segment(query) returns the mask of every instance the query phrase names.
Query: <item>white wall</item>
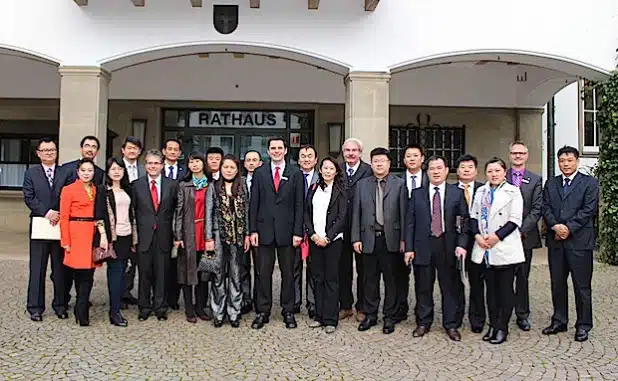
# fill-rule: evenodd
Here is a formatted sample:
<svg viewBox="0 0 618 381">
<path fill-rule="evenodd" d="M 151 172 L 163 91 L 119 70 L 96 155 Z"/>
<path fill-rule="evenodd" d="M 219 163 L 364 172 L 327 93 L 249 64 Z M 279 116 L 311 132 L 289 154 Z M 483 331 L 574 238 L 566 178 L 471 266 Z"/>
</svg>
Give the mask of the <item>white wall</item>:
<svg viewBox="0 0 618 381">
<path fill-rule="evenodd" d="M 129 0 L 91 0 L 88 7 L 78 7 L 72 0 L 37 0 L 19 1 L 5 0 L 0 3 L 0 40 L 3 44 L 33 51 L 51 57 L 66 65 L 94 65 L 119 56 L 160 47 L 185 44 L 233 42 L 279 47 L 325 57 L 329 60 L 343 63 L 355 70 L 383 70 L 411 60 L 452 52 L 483 49 L 522 50 L 564 57 L 608 69 L 614 66 L 617 28 L 615 18 L 617 4 L 614 0 L 593 0 L 585 7 L 586 18 L 575 21 L 573 11 L 580 8 L 581 0 L 523 0 L 505 3 L 492 0 L 382 1 L 374 12 L 363 11 L 363 0 L 322 1 L 318 11 L 309 11 L 305 1 L 274 0 L 262 1 L 261 9 L 250 9 L 247 1 L 222 0 L 218 3 L 240 4 L 238 29 L 230 35 L 217 34 L 212 25 L 212 2 L 205 0 L 203 8 L 192 8 L 187 0 L 152 0 L 144 7 L 134 7 Z"/>
</svg>

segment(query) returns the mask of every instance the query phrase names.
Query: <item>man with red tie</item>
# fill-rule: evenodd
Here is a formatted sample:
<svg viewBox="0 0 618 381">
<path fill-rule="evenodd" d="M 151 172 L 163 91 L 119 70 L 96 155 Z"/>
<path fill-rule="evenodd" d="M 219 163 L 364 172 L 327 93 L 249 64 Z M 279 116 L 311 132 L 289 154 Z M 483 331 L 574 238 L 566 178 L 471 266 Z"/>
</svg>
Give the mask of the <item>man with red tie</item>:
<svg viewBox="0 0 618 381">
<path fill-rule="evenodd" d="M 297 324 L 294 315 L 295 292 L 294 287 L 294 266 L 295 248 L 302 242 L 304 193 L 303 176 L 298 167 L 286 164 L 285 159 L 287 148 L 285 141 L 281 138 L 269 138 L 268 143 L 268 154 L 271 160 L 269 165 L 264 165 L 255 170 L 252 180 L 249 219 L 252 246 L 259 248 L 255 259 L 256 284 L 256 316 L 251 328 L 260 329 L 269 322 L 272 305 L 272 278 L 276 252 L 281 274 L 281 297 L 282 313 L 287 328 L 296 328 Z"/>
<path fill-rule="evenodd" d="M 138 259 L 139 282 L 138 291 L 139 321 L 147 320 L 153 311 L 159 320 L 167 320 L 166 286 L 169 281 L 167 274 L 173 242 L 172 225 L 177 196 L 177 183 L 162 175 L 164 157 L 158 150 L 149 150 L 145 158 L 145 164 L 148 175 L 140 178 L 133 183 L 132 192 L 135 208 L 139 241 L 138 248 Z"/>
</svg>

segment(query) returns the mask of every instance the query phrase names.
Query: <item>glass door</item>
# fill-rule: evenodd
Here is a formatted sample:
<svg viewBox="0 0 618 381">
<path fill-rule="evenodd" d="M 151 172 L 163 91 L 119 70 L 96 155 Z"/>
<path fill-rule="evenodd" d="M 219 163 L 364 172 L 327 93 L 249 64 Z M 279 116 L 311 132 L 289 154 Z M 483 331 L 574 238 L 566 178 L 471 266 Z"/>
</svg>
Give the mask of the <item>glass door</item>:
<svg viewBox="0 0 618 381">
<path fill-rule="evenodd" d="M 205 154 L 207 150 L 211 147 L 219 147 L 223 150 L 225 154 L 236 154 L 235 135 L 228 135 L 206 134 L 194 134 L 191 139 L 192 145 L 192 151 L 196 151 Z"/>
</svg>

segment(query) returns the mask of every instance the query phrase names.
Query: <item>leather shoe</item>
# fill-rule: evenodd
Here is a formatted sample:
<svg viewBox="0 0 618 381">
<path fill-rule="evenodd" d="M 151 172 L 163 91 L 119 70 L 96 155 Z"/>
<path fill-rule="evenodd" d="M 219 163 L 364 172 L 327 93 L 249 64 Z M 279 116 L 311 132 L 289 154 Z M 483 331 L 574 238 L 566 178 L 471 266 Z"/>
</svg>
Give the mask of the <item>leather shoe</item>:
<svg viewBox="0 0 618 381">
<path fill-rule="evenodd" d="M 269 318 L 266 314 L 260 313 L 258 314 L 257 314 L 254 320 L 251 325 L 252 329 L 259 329 L 263 328 L 264 324 L 270 323 L 269 322 Z"/>
<path fill-rule="evenodd" d="M 157 315 L 157 319 L 160 321 L 167 321 L 168 319 L 168 318 L 167 314 L 160 314 L 162 315 Z"/>
<path fill-rule="evenodd" d="M 232 320 L 231 319 L 230 324 L 232 328 L 239 328 L 240 324 L 240 320 L 237 318 L 238 319 Z"/>
<path fill-rule="evenodd" d="M 390 334 L 394 332 L 395 330 L 395 322 L 391 319 L 384 319 L 383 329 L 383 333 L 386 334 Z"/>
<path fill-rule="evenodd" d="M 477 334 L 482 333 L 483 329 L 483 327 L 481 326 L 472 326 L 471 329 L 472 332 Z"/>
<path fill-rule="evenodd" d="M 126 327 L 128 326 L 128 322 L 123 318 L 121 314 L 117 313 L 119 314 L 110 314 L 109 319 L 111 324 L 115 326 L 122 327 Z"/>
<path fill-rule="evenodd" d="M 457 329 L 447 329 L 446 332 L 447 335 L 451 340 L 456 341 L 461 341 L 461 336 Z"/>
<path fill-rule="evenodd" d="M 222 327 L 223 323 L 223 320 L 218 319 L 214 319 L 213 322 L 213 324 L 215 328 L 218 328 Z"/>
<path fill-rule="evenodd" d="M 353 316 L 354 314 L 352 310 L 353 309 L 341 309 L 339 313 L 339 320 L 344 320 L 348 318 Z"/>
<path fill-rule="evenodd" d="M 495 333 L 494 337 L 489 340 L 490 343 L 493 344 L 500 344 L 504 343 L 507 339 L 508 334 L 506 331 L 500 330 L 496 330 Z"/>
<path fill-rule="evenodd" d="M 368 317 L 365 317 L 365 319 L 363 319 L 358 328 L 359 331 L 366 331 L 370 329 L 372 327 L 376 325 L 377 325 L 377 321 Z"/>
<path fill-rule="evenodd" d="M 497 331 L 493 328 L 495 327 L 490 326 L 487 332 L 483 337 L 482 340 L 484 341 L 488 341 L 492 340 L 495 336 Z"/>
<path fill-rule="evenodd" d="M 60 319 L 65 320 L 63 319 L 68 319 L 69 316 L 67 312 L 65 311 L 66 312 L 61 312 L 57 314 L 57 317 Z"/>
<path fill-rule="evenodd" d="M 430 329 L 429 327 L 424 326 L 420 325 L 422 326 L 418 326 L 413 332 L 413 337 L 421 337 L 428 333 Z"/>
<path fill-rule="evenodd" d="M 579 328 L 576 331 L 575 337 L 575 341 L 578 342 L 583 342 L 588 340 L 588 333 L 586 330 Z"/>
<path fill-rule="evenodd" d="M 33 313 L 30 315 L 30 319 L 35 322 L 41 322 L 43 321 L 42 316 L 40 313 Z"/>
<path fill-rule="evenodd" d="M 531 330 L 531 325 L 527 318 L 523 318 L 525 319 L 517 319 L 517 324 L 519 328 L 523 331 L 527 331 L 526 332 Z"/>
<path fill-rule="evenodd" d="M 297 325 L 294 314 L 290 313 L 286 313 L 284 316 L 284 321 L 287 329 L 293 329 L 297 328 Z"/>
<path fill-rule="evenodd" d="M 151 313 L 149 312 L 140 312 L 138 316 L 138 320 L 141 321 L 145 321 L 149 318 Z"/>
<path fill-rule="evenodd" d="M 196 322 L 197 324 L 197 318 L 194 316 L 187 316 L 186 318 L 187 322 L 195 324 Z"/>
<path fill-rule="evenodd" d="M 567 326 L 556 323 L 552 323 L 550 326 L 543 329 L 542 333 L 545 335 L 551 335 L 556 334 L 562 332 L 566 332 L 567 330 Z"/>
</svg>

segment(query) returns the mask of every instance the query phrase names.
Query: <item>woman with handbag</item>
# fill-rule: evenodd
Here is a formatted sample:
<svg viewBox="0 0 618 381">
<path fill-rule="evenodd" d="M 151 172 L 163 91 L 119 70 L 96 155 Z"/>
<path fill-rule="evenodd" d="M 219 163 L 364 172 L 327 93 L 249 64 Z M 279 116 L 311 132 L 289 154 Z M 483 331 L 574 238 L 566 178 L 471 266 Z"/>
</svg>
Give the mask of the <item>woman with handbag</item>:
<svg viewBox="0 0 618 381">
<path fill-rule="evenodd" d="M 311 258 L 311 272 L 315 281 L 315 296 L 316 308 L 314 322 L 310 323 L 311 328 L 325 327 L 325 333 L 333 333 L 338 325 L 339 307 L 339 264 L 343 248 L 343 233 L 345 228 L 348 198 L 341 169 L 334 158 L 326 157 L 321 161 L 319 171 L 319 181 L 309 190 L 305 205 L 304 222 L 309 240 L 309 250 Z"/>
<path fill-rule="evenodd" d="M 519 230 L 522 222 L 523 208 L 523 200 L 520 190 L 506 181 L 506 165 L 503 160 L 494 157 L 488 161 L 485 167 L 488 182 L 476 191 L 470 213 L 470 228 L 475 240 L 471 260 L 475 263 L 485 265 L 488 270 L 486 274 L 488 308 L 490 323 L 488 332 L 484 335 L 483 340 L 488 341 L 492 344 L 500 344 L 507 340 L 508 332 L 508 326 L 515 302 L 514 283 L 515 272 L 518 264 L 523 263 L 525 259 L 521 237 Z"/>
<path fill-rule="evenodd" d="M 198 271 L 198 264 L 206 248 L 205 228 L 206 206 L 206 192 L 209 187 L 210 175 L 206 170 L 206 164 L 204 156 L 199 153 L 191 153 L 188 159 L 188 172 L 184 179 L 179 183 L 176 209 L 174 219 L 175 250 L 177 251 L 177 275 L 178 283 L 182 285 L 182 289 L 185 308 L 186 320 L 191 323 L 197 323 L 196 316 L 203 320 L 209 320 L 205 310 L 205 304 L 207 300 L 209 274 Z M 195 290 L 195 304 L 193 297 Z"/>
<path fill-rule="evenodd" d="M 219 265 L 211 291 L 211 304 L 215 327 L 222 327 L 226 313 L 232 327 L 237 328 L 240 324 L 240 316 L 242 300 L 242 293 L 240 277 L 240 266 L 243 255 L 247 255 L 250 245 L 249 241 L 248 220 L 249 207 L 248 190 L 240 175 L 240 162 L 234 155 L 224 155 L 221 165 L 221 176 L 208 190 L 207 194 L 206 233 L 206 252 L 215 251 L 215 259 Z"/>
<path fill-rule="evenodd" d="M 77 172 L 78 180 L 62 189 L 60 199 L 60 217 L 61 245 L 65 252 L 63 264 L 72 270 L 77 295 L 74 310 L 76 321 L 81 326 L 89 326 L 89 299 L 92 288 L 95 265 L 93 258 L 93 241 L 95 230 L 95 199 L 97 191 L 93 181 L 95 170 L 95 164 L 91 159 L 83 158 L 78 161 Z"/>
<path fill-rule="evenodd" d="M 110 324 L 121 327 L 125 327 L 129 324 L 120 311 L 121 299 L 125 288 L 124 281 L 125 264 L 130 257 L 135 254 L 135 247 L 137 243 L 137 234 L 136 223 L 131 195 L 128 173 L 123 160 L 119 158 L 113 157 L 107 160 L 106 169 L 106 177 L 105 184 L 97 186 L 97 193 L 95 205 L 96 228 L 97 228 L 94 242 L 95 248 L 95 263 L 107 262 L 107 278 L 110 308 L 109 313 Z"/>
</svg>

